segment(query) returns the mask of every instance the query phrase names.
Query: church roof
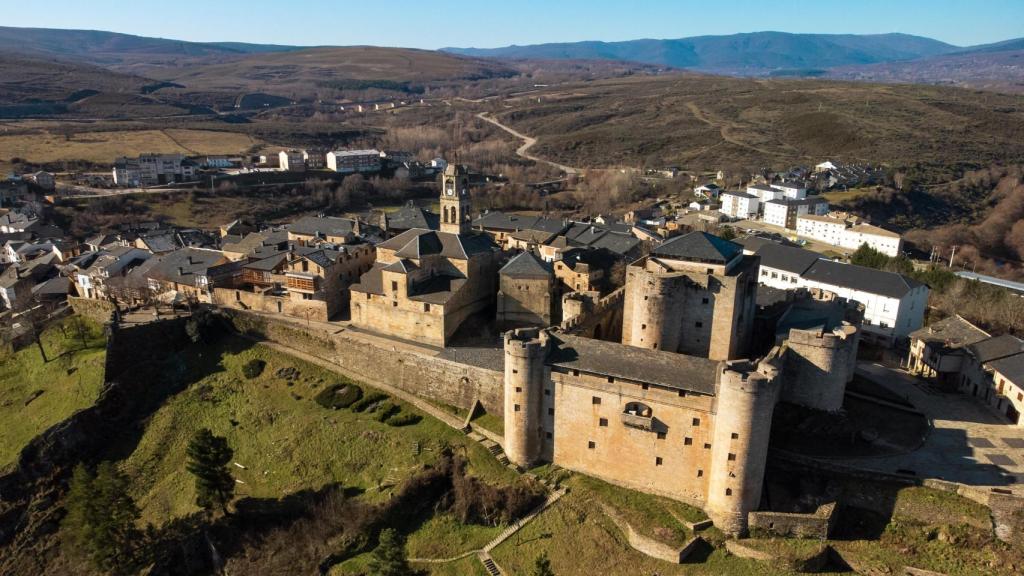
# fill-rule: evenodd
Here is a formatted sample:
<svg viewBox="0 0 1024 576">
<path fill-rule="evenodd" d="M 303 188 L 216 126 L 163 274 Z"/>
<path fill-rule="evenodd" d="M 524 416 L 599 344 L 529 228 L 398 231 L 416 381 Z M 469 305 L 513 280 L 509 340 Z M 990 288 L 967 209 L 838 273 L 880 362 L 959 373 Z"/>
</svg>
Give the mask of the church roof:
<svg viewBox="0 0 1024 576">
<path fill-rule="evenodd" d="M 669 240 L 659 246 L 652 251 L 652 255 L 659 257 L 722 264 L 726 264 L 742 251 L 742 246 L 735 243 L 705 232 L 696 231 Z"/>
<path fill-rule="evenodd" d="M 432 254 L 439 254 L 444 257 L 456 259 L 468 259 L 475 255 L 490 252 L 497 249 L 489 237 L 483 234 L 457 234 L 421 229 L 411 229 L 377 245 L 382 249 L 393 250 L 398 257 L 415 259 Z"/>
<path fill-rule="evenodd" d="M 539 258 L 532 251 L 524 251 L 511 259 L 499 272 L 499 274 L 514 277 L 551 277 L 553 273 L 551 266 Z"/>
</svg>

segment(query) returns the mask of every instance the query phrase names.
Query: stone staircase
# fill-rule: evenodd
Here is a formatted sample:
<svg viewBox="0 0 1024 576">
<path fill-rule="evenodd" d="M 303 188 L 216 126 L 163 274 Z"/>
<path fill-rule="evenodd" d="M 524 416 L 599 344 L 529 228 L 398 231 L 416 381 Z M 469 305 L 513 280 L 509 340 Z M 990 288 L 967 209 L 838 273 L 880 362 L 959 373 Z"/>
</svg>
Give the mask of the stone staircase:
<svg viewBox="0 0 1024 576">
<path fill-rule="evenodd" d="M 501 570 L 497 566 L 493 559 L 486 553 L 481 553 L 480 556 L 481 561 L 485 569 L 490 576 L 501 576 L 502 574 Z"/>
</svg>

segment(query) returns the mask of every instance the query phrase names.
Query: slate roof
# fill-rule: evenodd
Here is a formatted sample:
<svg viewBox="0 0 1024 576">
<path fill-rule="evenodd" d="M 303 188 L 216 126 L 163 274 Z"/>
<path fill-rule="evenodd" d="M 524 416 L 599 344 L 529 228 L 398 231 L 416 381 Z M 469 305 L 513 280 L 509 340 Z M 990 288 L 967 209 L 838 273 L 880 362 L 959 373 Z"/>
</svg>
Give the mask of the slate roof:
<svg viewBox="0 0 1024 576">
<path fill-rule="evenodd" d="M 1014 355 L 998 359 L 991 362 L 990 367 L 998 372 L 1007 379 L 1019 386 L 1024 383 L 1024 354 L 1016 354 Z"/>
<path fill-rule="evenodd" d="M 414 205 L 411 201 L 395 212 L 386 215 L 388 229 L 402 231 L 417 228 L 435 230 L 439 228 L 439 215 Z"/>
<path fill-rule="evenodd" d="M 228 262 L 222 252 L 213 250 L 196 248 L 183 248 L 149 260 L 154 263 L 146 267 L 145 276 L 157 280 L 182 284 L 194 285 L 196 276 L 207 275 L 211 268 L 226 264 Z M 240 268 L 244 263 L 235 261 L 236 268 Z"/>
<path fill-rule="evenodd" d="M 861 224 L 853 226 L 849 230 L 850 232 L 894 238 L 900 238 L 899 234 L 879 227 L 868 224 Z"/>
<path fill-rule="evenodd" d="M 471 225 L 475 228 L 480 227 L 489 230 L 504 230 L 508 231 L 525 230 L 537 230 L 557 234 L 566 230 L 567 226 L 564 220 L 547 218 L 542 216 L 530 216 L 511 213 L 505 213 L 498 211 L 490 211 L 476 218 Z"/>
<path fill-rule="evenodd" d="M 240 240 L 232 242 L 222 242 L 222 251 L 256 256 L 268 256 L 279 250 L 284 249 L 288 239 L 287 229 L 277 229 L 250 233 Z"/>
<path fill-rule="evenodd" d="M 622 256 L 629 254 L 638 248 L 642 241 L 634 236 L 611 232 L 609 232 L 589 245 L 595 249 L 606 249 Z"/>
<path fill-rule="evenodd" d="M 800 275 L 807 271 L 814 263 L 821 259 L 820 254 L 800 248 L 785 246 L 772 242 L 767 242 L 756 249 L 756 255 L 760 257 L 760 265 Z"/>
<path fill-rule="evenodd" d="M 1018 354 L 1024 350 L 1024 342 L 1017 338 L 1009 334 L 1005 334 L 984 339 L 969 345 L 968 349 L 977 360 L 981 363 L 985 363 L 1002 358 Z"/>
<path fill-rule="evenodd" d="M 310 216 L 301 218 L 295 221 L 289 226 L 289 230 L 295 234 L 307 236 L 344 236 L 353 232 L 354 224 L 353 220 L 344 218 L 328 217 L 314 217 Z"/>
<path fill-rule="evenodd" d="M 635 347 L 555 332 L 551 334 L 552 349 L 547 360 L 548 364 L 569 370 L 577 370 L 587 373 L 613 377 L 706 395 L 715 395 L 718 362 L 700 357 Z"/>
<path fill-rule="evenodd" d="M 360 277 L 358 283 L 351 285 L 350 290 L 356 292 L 383 295 L 383 284 L 382 271 L 389 266 L 380 262 L 376 262 L 371 268 Z"/>
<path fill-rule="evenodd" d="M 530 251 L 524 251 L 511 259 L 499 272 L 499 274 L 514 277 L 528 278 L 549 277 L 553 276 L 553 270 L 550 264 L 546 263 Z"/>
<path fill-rule="evenodd" d="M 920 340 L 929 343 L 940 343 L 949 349 L 957 349 L 990 338 L 988 334 L 956 314 L 947 318 L 938 321 L 914 331 L 909 334 L 910 338 Z"/>
<path fill-rule="evenodd" d="M 167 232 L 150 235 L 146 235 L 139 238 L 147 249 L 155 254 L 170 252 L 178 248 L 178 244 L 173 233 Z"/>
<path fill-rule="evenodd" d="M 242 267 L 247 269 L 265 271 L 272 271 L 283 263 L 284 263 L 288 256 L 288 253 L 283 251 L 274 255 L 264 258 L 246 263 Z"/>
<path fill-rule="evenodd" d="M 803 279 L 839 286 L 860 291 L 900 299 L 910 291 L 926 285 L 916 280 L 899 274 L 851 264 L 845 264 L 823 259 L 819 259 L 808 269 L 802 274 Z"/>
<path fill-rule="evenodd" d="M 756 195 L 751 194 L 744 191 L 722 191 L 719 196 L 728 195 L 743 198 L 751 199 L 758 198 Z"/>
<path fill-rule="evenodd" d="M 706 232 L 696 231 L 673 238 L 663 243 L 652 251 L 652 256 L 674 259 L 679 259 L 720 264 L 726 264 L 742 251 L 742 246 Z"/>
<path fill-rule="evenodd" d="M 461 235 L 423 229 L 413 229 L 402 233 L 388 240 L 378 244 L 378 248 L 394 250 L 399 257 L 417 258 L 421 256 L 412 254 L 424 254 L 437 253 L 445 257 L 456 259 L 468 259 L 474 255 L 494 251 L 498 248 L 486 234 L 477 234 Z M 431 238 L 421 241 L 417 239 L 422 236 L 431 236 Z M 438 242 L 440 246 L 439 251 L 433 252 Z M 423 253 L 424 248 L 429 251 Z"/>
</svg>

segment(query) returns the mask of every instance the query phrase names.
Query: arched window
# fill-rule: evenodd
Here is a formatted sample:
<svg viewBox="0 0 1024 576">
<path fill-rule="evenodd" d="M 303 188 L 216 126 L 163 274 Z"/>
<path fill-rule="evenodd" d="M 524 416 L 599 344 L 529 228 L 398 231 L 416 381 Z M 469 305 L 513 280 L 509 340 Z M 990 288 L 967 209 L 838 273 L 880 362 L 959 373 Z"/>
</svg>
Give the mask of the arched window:
<svg viewBox="0 0 1024 576">
<path fill-rule="evenodd" d="M 624 412 L 628 414 L 650 418 L 652 415 L 652 411 L 650 407 L 640 402 L 628 402 L 625 407 Z"/>
</svg>

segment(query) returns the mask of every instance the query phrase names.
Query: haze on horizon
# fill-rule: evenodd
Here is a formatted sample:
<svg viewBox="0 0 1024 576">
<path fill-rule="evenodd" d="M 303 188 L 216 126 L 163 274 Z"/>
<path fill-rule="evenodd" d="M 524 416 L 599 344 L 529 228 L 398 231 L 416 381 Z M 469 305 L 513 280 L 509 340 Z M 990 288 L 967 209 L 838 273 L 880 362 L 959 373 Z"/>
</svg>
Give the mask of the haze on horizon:
<svg viewBox="0 0 1024 576">
<path fill-rule="evenodd" d="M 1017 0 L 989 0 L 983 3 L 966 0 L 909 0 L 905 1 L 865 0 L 854 4 L 837 0 L 789 0 L 768 3 L 751 0 L 736 0 L 714 4 L 693 0 L 651 0 L 640 5 L 612 0 L 568 0 L 556 3 L 533 0 L 487 4 L 454 0 L 439 0 L 429 4 L 407 0 L 394 0 L 386 8 L 364 3 L 303 0 L 285 5 L 267 0 L 254 0 L 242 10 L 231 4 L 180 0 L 168 11 L 168 4 L 141 0 L 125 11 L 123 2 L 111 0 L 54 0 L 43 11 L 38 4 L 0 0 L 4 26 L 100 30 L 200 42 L 226 41 L 307 46 L 326 45 L 370 45 L 433 49 L 448 47 L 486 48 L 556 42 L 636 40 L 642 38 L 670 39 L 706 35 L 720 35 L 764 31 L 835 34 L 875 34 L 896 32 L 928 37 L 959 46 L 985 44 L 1024 36 L 1024 3 Z"/>
</svg>

